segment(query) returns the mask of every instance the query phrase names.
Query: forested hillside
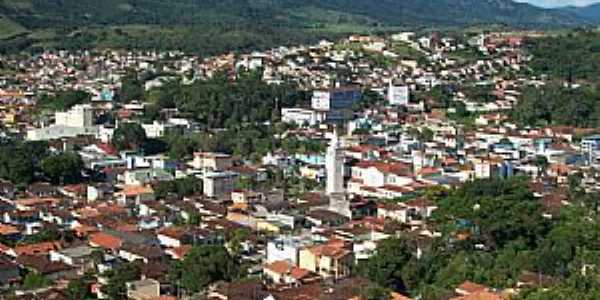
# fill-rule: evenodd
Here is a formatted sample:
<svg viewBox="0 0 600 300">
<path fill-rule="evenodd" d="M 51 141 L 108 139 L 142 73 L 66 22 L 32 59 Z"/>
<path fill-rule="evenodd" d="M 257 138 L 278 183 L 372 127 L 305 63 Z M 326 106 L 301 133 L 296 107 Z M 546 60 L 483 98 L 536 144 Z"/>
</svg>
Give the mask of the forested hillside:
<svg viewBox="0 0 600 300">
<path fill-rule="evenodd" d="M 568 13 L 573 13 L 580 17 L 585 18 L 593 22 L 599 22 L 600 20 L 600 4 L 593 4 L 588 6 L 580 7 L 571 6 L 564 8 L 564 11 Z"/>
<path fill-rule="evenodd" d="M 550 80 L 544 87 L 528 87 L 523 90 L 521 101 L 513 112 L 513 119 L 522 125 L 565 125 L 581 127 L 600 127 L 600 31 L 577 31 L 566 34 L 535 39 L 528 42 L 527 47 L 528 54 L 533 55 L 530 63 L 531 71 L 537 76 L 546 75 Z M 565 85 L 565 83 L 573 83 L 572 87 Z"/>
<path fill-rule="evenodd" d="M 5 39 L 0 50 L 13 51 L 37 46 L 70 48 L 93 47 L 97 46 L 171 49 L 176 48 L 203 53 L 212 53 L 230 50 L 267 47 L 273 45 L 311 41 L 340 34 L 381 31 L 406 27 L 451 26 L 498 23 L 520 26 L 555 26 L 579 24 L 580 20 L 573 14 L 562 11 L 546 10 L 508 0 L 381 0 L 377 1 L 355 0 L 144 0 L 0 0 L 0 24 L 10 24 L 4 32 L 0 31 L 0 37 Z"/>
</svg>

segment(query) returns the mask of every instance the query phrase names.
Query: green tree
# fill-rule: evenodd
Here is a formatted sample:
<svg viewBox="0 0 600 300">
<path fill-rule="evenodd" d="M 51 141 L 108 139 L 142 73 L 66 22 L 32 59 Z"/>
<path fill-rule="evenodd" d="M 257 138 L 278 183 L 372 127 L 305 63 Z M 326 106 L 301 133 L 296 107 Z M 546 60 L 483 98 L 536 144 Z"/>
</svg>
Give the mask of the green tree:
<svg viewBox="0 0 600 300">
<path fill-rule="evenodd" d="M 193 246 L 193 248 L 179 265 L 173 267 L 169 276 L 173 280 L 181 283 L 181 287 L 185 289 L 188 293 L 195 293 L 203 290 L 211 283 L 221 280 L 230 281 L 238 276 L 240 268 L 224 247 L 211 245 Z"/>
<path fill-rule="evenodd" d="M 540 236 L 546 233 L 548 229 L 548 222 L 542 216 L 542 208 L 540 202 L 535 198 L 527 185 L 528 179 L 519 177 L 508 179 L 498 179 L 480 180 L 465 184 L 438 203 L 439 209 L 433 214 L 439 224 L 450 232 L 468 231 L 474 233 L 472 242 L 480 242 L 491 248 L 500 248 L 512 240 L 522 239 L 530 246 L 534 246 Z"/>
<path fill-rule="evenodd" d="M 201 192 L 203 187 L 201 180 L 193 176 L 188 176 L 188 177 L 172 180 L 174 181 L 162 181 L 158 183 L 155 187 L 155 193 L 158 198 L 161 199 L 165 198 L 167 195 L 172 194 L 176 195 L 181 198 L 181 197 L 190 196 L 195 194 Z"/>
<path fill-rule="evenodd" d="M 87 280 L 83 278 L 79 278 L 70 281 L 67 287 L 67 299 L 72 300 L 77 300 L 86 299 L 91 296 L 90 289 L 90 283 L 86 281 Z"/>
<path fill-rule="evenodd" d="M 71 152 L 67 152 L 47 157 L 42 162 L 41 167 L 44 174 L 53 184 L 72 184 L 80 182 L 82 169 L 84 168 L 84 164 L 81 158 L 77 153 Z"/>
<path fill-rule="evenodd" d="M 539 169 L 541 174 L 544 175 L 546 174 L 547 169 L 549 165 L 548 159 L 545 156 L 537 155 L 534 160 L 534 165 Z"/>
<path fill-rule="evenodd" d="M 119 94 L 119 98 L 120 102 L 127 103 L 136 100 L 140 101 L 143 100 L 144 92 L 143 82 L 139 78 L 139 74 L 133 70 L 129 70 L 121 80 L 121 89 Z"/>
<path fill-rule="evenodd" d="M 366 287 L 361 293 L 361 298 L 364 300 L 387 300 L 391 299 L 391 291 L 380 286 L 373 284 L 371 284 Z"/>
<path fill-rule="evenodd" d="M 113 145 L 119 150 L 139 150 L 143 146 L 146 139 L 146 135 L 145 131 L 140 124 L 134 123 L 123 123 L 118 125 L 120 126 L 114 131 L 112 141 Z"/>
<path fill-rule="evenodd" d="M 90 102 L 92 96 L 86 92 L 82 91 L 68 90 L 70 91 L 59 91 L 55 96 L 44 95 L 40 98 L 39 102 L 39 106 L 53 110 L 60 111 L 65 111 L 78 104 L 82 104 Z"/>
<path fill-rule="evenodd" d="M 48 142 L 24 142 L 6 139 L 8 140 L 0 140 L 0 178 L 8 180 L 16 184 L 29 184 L 34 178 L 34 176 L 40 168 L 41 161 L 49 155 L 48 146 Z"/>
<path fill-rule="evenodd" d="M 141 268 L 138 262 L 133 262 L 131 263 L 124 263 L 120 265 L 113 271 L 109 271 L 109 280 L 107 285 L 103 286 L 103 291 L 108 295 L 110 299 L 116 300 L 123 299 L 127 299 L 126 292 L 126 283 L 131 281 L 138 280 L 141 274 Z"/>
<path fill-rule="evenodd" d="M 53 283 L 52 282 L 52 281 L 40 274 L 33 272 L 29 272 L 25 277 L 23 281 L 23 288 L 27 289 L 28 290 L 42 288 L 48 286 Z"/>
<path fill-rule="evenodd" d="M 364 276 L 380 286 L 394 289 L 395 290 L 405 290 L 405 284 L 402 275 L 402 270 L 404 266 L 410 259 L 412 255 L 411 250 L 406 241 L 402 239 L 392 238 L 383 241 L 379 243 L 376 254 L 367 260 L 359 263 L 357 267 L 357 271 L 360 275 Z"/>
<path fill-rule="evenodd" d="M 242 243 L 246 242 L 247 241 L 250 234 L 249 230 L 243 229 L 236 229 L 229 240 L 228 245 L 228 246 L 233 257 L 239 257 L 242 253 L 243 248 L 242 247 Z"/>
</svg>

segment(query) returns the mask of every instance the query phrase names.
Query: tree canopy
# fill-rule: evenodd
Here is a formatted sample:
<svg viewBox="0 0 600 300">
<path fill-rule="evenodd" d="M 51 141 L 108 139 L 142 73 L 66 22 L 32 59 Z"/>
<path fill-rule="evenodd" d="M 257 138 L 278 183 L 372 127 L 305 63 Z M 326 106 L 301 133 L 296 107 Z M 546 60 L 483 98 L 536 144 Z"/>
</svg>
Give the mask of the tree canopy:
<svg viewBox="0 0 600 300">
<path fill-rule="evenodd" d="M 71 184 L 78 183 L 81 179 L 82 174 L 81 174 L 84 164 L 80 156 L 74 152 L 67 152 L 50 156 L 42 160 L 41 167 L 43 174 L 54 184 Z"/>
<path fill-rule="evenodd" d="M 138 150 L 142 148 L 147 139 L 145 130 L 141 126 L 140 124 L 134 123 L 123 123 L 118 125 L 120 126 L 114 131 L 112 141 L 113 145 L 119 150 Z"/>
<path fill-rule="evenodd" d="M 65 111 L 78 104 L 82 104 L 87 103 L 91 100 L 91 95 L 87 92 L 75 90 L 70 90 L 66 91 L 59 91 L 56 95 L 52 96 L 46 94 L 41 97 L 38 103 L 39 107 L 46 108 L 57 111 Z"/>
<path fill-rule="evenodd" d="M 170 278 L 175 281 L 179 282 L 181 287 L 189 293 L 195 293 L 201 291 L 211 283 L 221 280 L 225 280 L 230 281 L 238 277 L 240 271 L 239 267 L 224 247 L 211 245 L 199 245 L 192 248 L 182 262 L 176 262 L 173 266 L 170 272 Z"/>
<path fill-rule="evenodd" d="M 211 79 L 197 81 L 191 85 L 184 85 L 180 83 L 171 83 L 150 91 L 152 104 L 160 108 L 170 108 L 174 106 L 184 113 L 189 113 L 197 120 L 209 128 L 215 128 L 234 127 L 243 124 L 272 121 L 274 113 L 282 107 L 294 106 L 305 97 L 288 84 L 268 84 L 262 80 L 259 72 L 240 73 L 235 81 L 230 81 L 226 74 L 219 74 Z"/>
<path fill-rule="evenodd" d="M 48 144 L 45 142 L 22 142 L 10 140 L 0 141 L 0 178 L 8 180 L 15 184 L 28 184 L 34 180 L 38 171 L 40 171 L 42 160 L 48 156 Z"/>
<path fill-rule="evenodd" d="M 141 274 L 141 268 L 138 262 L 133 262 L 129 263 L 127 262 L 117 266 L 115 270 L 109 271 L 108 277 L 109 279 L 108 284 L 102 287 L 104 292 L 109 296 L 109 298 L 114 300 L 127 299 L 127 294 L 126 283 L 131 281 L 138 280 Z"/>
<path fill-rule="evenodd" d="M 592 84 L 582 86 L 578 88 L 566 87 L 563 83 L 553 81 L 541 87 L 527 87 L 523 90 L 521 98 L 519 102 L 512 112 L 512 116 L 515 121 L 522 125 L 536 126 L 557 125 L 567 125 L 579 127 L 595 127 L 600 126 L 600 91 L 596 85 Z"/>
<path fill-rule="evenodd" d="M 534 58 L 529 64 L 535 72 L 539 74 L 546 74 L 556 78 L 568 81 L 596 81 L 600 74 L 600 33 L 594 30 L 580 30 L 566 34 L 533 39 L 527 42 L 527 48 Z"/>
</svg>

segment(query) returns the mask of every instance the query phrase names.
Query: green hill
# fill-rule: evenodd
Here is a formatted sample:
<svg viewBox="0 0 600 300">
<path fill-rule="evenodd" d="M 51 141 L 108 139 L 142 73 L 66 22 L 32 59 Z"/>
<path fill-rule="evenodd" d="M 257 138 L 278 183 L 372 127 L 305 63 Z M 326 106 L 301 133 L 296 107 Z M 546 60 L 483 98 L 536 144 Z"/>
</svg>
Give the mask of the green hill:
<svg viewBox="0 0 600 300">
<path fill-rule="evenodd" d="M 406 27 L 455 26 L 496 23 L 526 27 L 559 26 L 579 24 L 580 20 L 574 15 L 564 11 L 546 10 L 508 0 L 304 0 L 78 0 L 0 0 L 0 17 L 20 29 L 3 35 L 0 30 L 0 37 L 15 37 L 15 32 L 32 31 L 30 35 L 6 40 L 0 46 L 0 51 L 11 51 L 34 46 L 72 48 L 103 46 L 151 48 L 177 48 L 204 53 L 212 53 L 230 49 L 260 48 L 275 45 L 311 41 L 340 34 L 390 30 Z"/>
<path fill-rule="evenodd" d="M 580 7 L 571 6 L 563 8 L 565 12 L 577 15 L 578 17 L 587 19 L 591 22 L 598 23 L 600 23 L 600 4 L 592 4 L 592 5 Z"/>
</svg>

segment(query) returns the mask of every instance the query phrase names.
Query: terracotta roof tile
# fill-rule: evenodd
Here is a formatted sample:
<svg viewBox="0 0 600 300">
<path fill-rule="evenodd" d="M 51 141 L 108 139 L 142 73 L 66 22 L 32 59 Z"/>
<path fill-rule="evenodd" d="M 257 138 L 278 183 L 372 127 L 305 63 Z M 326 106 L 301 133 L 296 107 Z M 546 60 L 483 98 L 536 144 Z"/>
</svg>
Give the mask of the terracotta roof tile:
<svg viewBox="0 0 600 300">
<path fill-rule="evenodd" d="M 265 265 L 265 268 L 273 272 L 280 274 L 286 274 L 290 272 L 293 267 L 293 265 L 287 261 L 283 260 L 279 260 L 281 261 L 276 261 L 272 263 Z"/>
<path fill-rule="evenodd" d="M 485 291 L 481 291 L 483 292 L 479 292 L 459 297 L 453 298 L 450 300 L 501 300 L 503 299 L 500 295 L 493 293 Z"/>
<path fill-rule="evenodd" d="M 144 194 L 152 193 L 155 191 L 149 186 L 142 186 L 128 185 L 123 187 L 123 189 L 122 193 L 126 196 L 130 197 L 139 195 Z"/>
<path fill-rule="evenodd" d="M 486 291 L 490 289 L 489 288 L 483 285 L 478 284 L 470 281 L 465 281 L 457 287 L 457 291 L 460 291 L 464 293 L 469 294 Z"/>
<path fill-rule="evenodd" d="M 106 233 L 100 232 L 90 235 L 89 240 L 90 245 L 107 249 L 111 250 L 115 250 L 120 248 L 122 246 L 123 242 L 120 238 L 114 236 Z"/>
<path fill-rule="evenodd" d="M 17 234 L 20 232 L 15 226 L 4 224 L 0 224 L 0 235 L 8 235 Z"/>
<path fill-rule="evenodd" d="M 58 242 L 43 242 L 39 243 L 26 245 L 21 245 L 14 248 L 15 252 L 17 256 L 28 255 L 35 255 L 48 254 L 50 251 L 62 249 Z"/>
</svg>

